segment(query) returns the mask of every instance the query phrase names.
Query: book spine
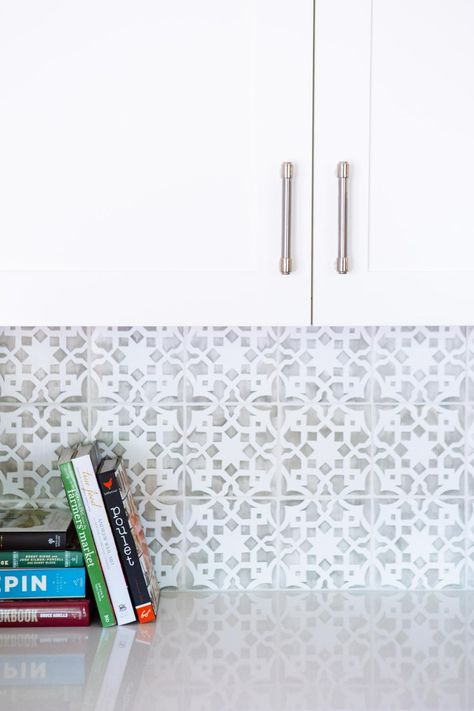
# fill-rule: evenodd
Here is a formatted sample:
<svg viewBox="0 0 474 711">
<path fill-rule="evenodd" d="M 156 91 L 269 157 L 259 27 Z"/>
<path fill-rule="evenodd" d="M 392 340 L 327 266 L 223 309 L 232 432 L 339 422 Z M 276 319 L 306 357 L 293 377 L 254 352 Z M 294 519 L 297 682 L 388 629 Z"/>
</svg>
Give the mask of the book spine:
<svg viewBox="0 0 474 711">
<path fill-rule="evenodd" d="M 83 555 L 86 568 L 103 628 L 115 625 L 115 617 L 104 577 L 94 543 L 92 533 L 71 462 L 64 462 L 59 467 L 62 481 Z"/>
<path fill-rule="evenodd" d="M 84 567 L 84 559 L 82 555 L 79 551 L 62 550 L 52 551 L 30 550 L 32 551 L 0 551 L 0 569 L 7 568 L 23 568 L 34 567 L 63 568 Z"/>
<path fill-rule="evenodd" d="M 148 590 L 155 614 L 156 615 L 158 610 L 159 596 L 159 586 L 156 577 L 154 568 L 135 501 L 131 493 L 130 485 L 130 481 L 122 460 L 120 460 L 116 469 L 116 476 L 122 499 L 133 533 L 140 559 L 141 566 L 148 584 Z"/>
<path fill-rule="evenodd" d="M 56 627 L 83 626 L 90 625 L 90 607 L 89 600 L 27 601 L 16 600 L 12 602 L 0 601 L 0 627 L 43 627 L 52 626 Z"/>
<path fill-rule="evenodd" d="M 67 532 L 54 532 L 10 531 L 0 533 L 0 550 L 15 550 L 19 551 L 32 550 L 46 550 L 65 549 L 67 544 L 66 540 Z"/>
<path fill-rule="evenodd" d="M 7 599 L 38 598 L 54 598 L 85 597 L 85 568 L 63 569 L 32 568 L 30 569 L 22 569 L 0 570 L 0 598 Z"/>
<path fill-rule="evenodd" d="M 72 459 L 74 470 L 97 550 L 118 624 L 126 624 L 136 620 L 135 614 L 110 525 L 99 488 L 94 467 L 90 457 L 86 455 Z"/>
<path fill-rule="evenodd" d="M 111 471 L 96 474 L 97 478 L 112 531 L 135 609 L 138 621 L 144 623 L 150 622 L 156 619 L 140 560 L 131 529 L 127 511 L 124 507 L 115 472 Z"/>
</svg>

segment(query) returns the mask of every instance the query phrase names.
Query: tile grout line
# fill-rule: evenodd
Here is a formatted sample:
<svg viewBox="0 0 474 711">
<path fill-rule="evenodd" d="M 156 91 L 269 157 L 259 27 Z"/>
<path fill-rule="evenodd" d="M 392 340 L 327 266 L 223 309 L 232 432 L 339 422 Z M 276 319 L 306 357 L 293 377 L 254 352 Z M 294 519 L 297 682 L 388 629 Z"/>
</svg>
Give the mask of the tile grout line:
<svg viewBox="0 0 474 711">
<path fill-rule="evenodd" d="M 304 400 L 298 402 L 273 400 L 266 402 L 222 400 L 192 401 L 186 402 L 182 400 L 173 401 L 141 400 L 128 401 L 124 400 L 106 401 L 95 399 L 81 398 L 73 401 L 57 400 L 34 400 L 22 402 L 0 401 L 0 411 L 12 411 L 16 409 L 42 407 L 63 407 L 67 409 L 71 409 L 83 407 L 89 404 L 106 409 L 112 409 L 116 407 L 152 407 L 170 409 L 187 406 L 192 408 L 219 407 L 228 406 L 268 410 L 281 404 L 294 409 L 308 407 L 329 409 L 345 407 L 349 409 L 356 409 L 371 406 L 371 405 L 387 409 L 394 409 L 400 407 L 427 407 L 435 409 L 454 409 L 467 403 L 468 406 L 474 406 L 474 399 L 454 399 L 447 402 L 398 400 L 393 402 L 364 400 L 350 401 L 324 401 Z"/>
</svg>

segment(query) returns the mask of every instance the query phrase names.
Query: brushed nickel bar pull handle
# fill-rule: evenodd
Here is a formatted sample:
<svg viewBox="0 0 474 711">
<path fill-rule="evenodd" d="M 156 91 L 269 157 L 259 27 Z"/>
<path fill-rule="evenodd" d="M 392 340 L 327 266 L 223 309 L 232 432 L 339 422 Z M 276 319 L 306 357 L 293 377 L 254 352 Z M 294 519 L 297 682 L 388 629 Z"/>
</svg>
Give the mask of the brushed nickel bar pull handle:
<svg viewBox="0 0 474 711">
<path fill-rule="evenodd" d="M 348 231 L 347 220 L 348 196 L 349 162 L 343 161 L 338 163 L 337 168 L 338 190 L 338 254 L 336 264 L 336 269 L 339 274 L 346 274 L 349 268 L 348 261 L 347 236 Z"/>
<path fill-rule="evenodd" d="M 289 162 L 284 162 L 281 167 L 282 187 L 282 239 L 280 265 L 280 271 L 282 275 L 289 275 L 292 270 L 291 245 L 291 214 L 292 192 L 293 163 Z"/>
</svg>

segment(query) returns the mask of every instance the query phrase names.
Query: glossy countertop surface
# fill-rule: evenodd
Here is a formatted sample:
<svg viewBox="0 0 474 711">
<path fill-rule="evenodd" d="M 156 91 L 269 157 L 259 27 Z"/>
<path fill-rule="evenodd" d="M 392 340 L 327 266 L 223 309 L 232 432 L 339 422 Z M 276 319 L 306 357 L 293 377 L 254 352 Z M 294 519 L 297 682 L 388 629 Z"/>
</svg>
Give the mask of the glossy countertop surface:
<svg viewBox="0 0 474 711">
<path fill-rule="evenodd" d="M 374 709 L 381 710 L 474 710 L 474 593 L 413 592 L 409 593 L 276 592 L 268 593 L 181 593 L 163 592 L 157 624 L 133 625 L 105 630 L 99 627 L 56 629 L 0 629 L 0 711 L 144 711 L 149 708 L 166 711 L 289 711 Z"/>
</svg>

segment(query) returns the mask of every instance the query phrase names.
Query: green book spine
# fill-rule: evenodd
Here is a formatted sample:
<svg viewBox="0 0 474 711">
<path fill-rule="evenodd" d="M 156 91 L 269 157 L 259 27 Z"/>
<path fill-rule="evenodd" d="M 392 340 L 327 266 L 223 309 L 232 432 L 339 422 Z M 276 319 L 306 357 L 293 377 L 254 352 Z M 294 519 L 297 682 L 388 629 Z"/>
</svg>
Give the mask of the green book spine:
<svg viewBox="0 0 474 711">
<path fill-rule="evenodd" d="M 53 568 L 61 568 L 84 567 L 84 559 L 81 552 L 69 550 L 64 551 L 60 550 L 56 551 L 6 551 L 0 550 L 0 569 L 5 568 L 27 568 L 31 567 L 38 568 L 42 567 Z"/>
<path fill-rule="evenodd" d="M 76 479 L 72 464 L 69 460 L 59 465 L 61 477 L 81 548 L 100 618 L 103 627 L 109 627 L 116 624 L 115 618 L 104 577 L 99 562 L 90 527 Z"/>
</svg>

